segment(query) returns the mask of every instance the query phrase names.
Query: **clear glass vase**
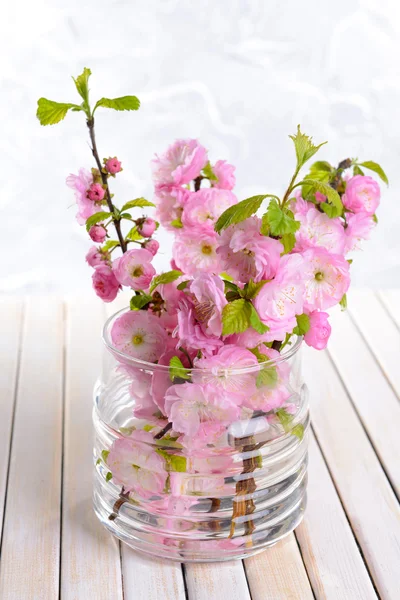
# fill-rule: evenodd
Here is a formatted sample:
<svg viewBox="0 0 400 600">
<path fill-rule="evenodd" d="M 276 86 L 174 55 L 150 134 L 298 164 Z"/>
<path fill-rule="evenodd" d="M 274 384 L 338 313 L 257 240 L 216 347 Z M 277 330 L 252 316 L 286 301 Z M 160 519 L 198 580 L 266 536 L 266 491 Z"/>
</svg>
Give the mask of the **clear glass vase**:
<svg viewBox="0 0 400 600">
<path fill-rule="evenodd" d="M 141 362 L 112 348 L 109 332 L 118 313 L 105 323 L 103 339 L 105 343 L 102 374 L 94 389 L 94 509 L 101 522 L 116 536 L 134 549 L 153 555 L 183 562 L 220 561 L 246 557 L 267 548 L 291 532 L 300 523 L 306 506 L 307 456 L 309 417 L 307 391 L 301 377 L 300 338 L 272 359 L 251 368 L 213 370 L 185 369 L 174 380 L 174 385 L 187 384 L 191 380 L 217 383 L 234 394 L 237 389 L 255 390 L 254 403 L 238 409 L 235 418 L 221 426 L 219 420 L 217 431 L 201 440 L 179 435 L 171 427 L 160 409 L 149 414 L 149 398 L 155 398 L 157 406 L 162 408 L 163 396 L 172 383 L 168 365 Z M 207 407 L 199 406 L 200 419 L 210 419 Z"/>
</svg>

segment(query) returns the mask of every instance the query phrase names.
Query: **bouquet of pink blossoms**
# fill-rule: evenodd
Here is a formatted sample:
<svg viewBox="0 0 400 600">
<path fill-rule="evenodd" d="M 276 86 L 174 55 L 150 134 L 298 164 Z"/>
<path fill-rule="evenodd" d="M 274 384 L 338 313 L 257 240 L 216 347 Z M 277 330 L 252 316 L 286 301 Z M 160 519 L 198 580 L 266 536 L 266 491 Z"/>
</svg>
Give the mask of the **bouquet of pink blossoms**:
<svg viewBox="0 0 400 600">
<path fill-rule="evenodd" d="M 387 184 L 386 174 L 376 162 L 344 159 L 336 167 L 325 161 L 313 162 L 306 176 L 299 178 L 300 170 L 321 148 L 299 130 L 292 137 L 297 165 L 284 195 L 262 194 L 238 202 L 235 192 L 235 167 L 223 160 L 210 162 L 207 150 L 195 139 L 178 140 L 151 162 L 155 190 L 152 202 L 140 197 L 116 206 L 110 184 L 122 172 L 121 163 L 116 157 L 101 159 L 96 144 L 94 115 L 98 108 L 136 111 L 141 104 L 135 96 L 99 100 L 92 109 L 89 102 L 88 68 L 74 80 L 82 100 L 80 104 L 59 103 L 40 98 L 37 115 L 42 125 L 60 122 L 70 110 L 84 113 L 90 137 L 94 167 L 69 176 L 66 183 L 75 191 L 78 224 L 85 225 L 90 239 L 97 244 L 86 253 L 96 295 L 110 303 L 124 287 L 132 291 L 130 307 L 112 319 L 109 344 L 131 386 L 134 405 L 135 426 L 124 432 L 100 458 L 108 467 L 108 478 L 123 487 L 113 517 L 126 499 L 151 499 L 156 508 L 183 497 L 181 473 L 203 468 L 211 453 L 215 460 L 208 473 L 219 473 L 220 486 L 224 484 L 223 473 L 233 465 L 227 434 L 235 437 L 240 421 L 257 423 L 245 433 L 247 440 L 260 428 L 279 427 L 301 439 L 304 426 L 291 423 L 297 408 L 287 366 L 279 355 L 303 336 L 305 343 L 319 350 L 326 348 L 331 330 L 327 310 L 338 303 L 345 309 L 353 253 L 370 235 L 377 222 L 376 213 L 380 200 L 380 185 L 363 170 L 373 171 Z M 153 236 L 160 225 L 174 234 L 170 270 L 157 274 L 152 262 L 160 246 Z M 233 485 L 233 492 L 243 497 L 255 490 L 254 478 L 247 476 Z M 236 504 L 231 523 L 255 510 L 250 501 Z M 259 466 L 253 457 L 236 467 L 236 474 L 251 473 Z M 211 494 L 206 478 L 192 493 Z M 154 206 L 154 219 L 137 212 Z M 162 370 L 148 370 L 149 363 L 166 367 Z M 254 440 L 241 448 L 256 449 Z M 246 532 L 251 534 L 255 528 L 248 521 Z M 190 510 L 190 501 L 178 510 Z M 213 477 L 213 493 L 219 484 Z M 157 451 L 151 444 L 163 443 Z M 167 440 L 173 449 L 164 449 Z"/>
</svg>

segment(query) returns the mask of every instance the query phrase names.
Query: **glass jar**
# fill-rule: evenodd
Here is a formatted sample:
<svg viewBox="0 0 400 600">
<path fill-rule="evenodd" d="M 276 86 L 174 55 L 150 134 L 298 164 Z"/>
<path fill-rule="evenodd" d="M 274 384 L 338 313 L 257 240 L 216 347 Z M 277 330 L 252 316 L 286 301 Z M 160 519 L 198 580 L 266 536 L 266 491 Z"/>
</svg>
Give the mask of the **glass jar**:
<svg viewBox="0 0 400 600">
<path fill-rule="evenodd" d="M 137 360 L 113 348 L 110 339 L 111 326 L 122 311 L 106 321 L 103 334 L 105 345 L 102 374 L 94 389 L 94 509 L 101 522 L 116 536 L 134 549 L 153 555 L 183 562 L 221 561 L 247 557 L 270 546 L 294 530 L 301 520 L 306 506 L 307 456 L 309 417 L 307 392 L 301 376 L 300 350 L 302 339 L 298 338 L 279 354 L 271 350 L 269 360 L 246 368 L 212 369 L 182 369 L 172 374 L 168 365 L 149 363 Z M 172 428 L 163 413 L 163 403 L 172 387 L 189 395 L 190 406 L 183 406 L 180 417 L 192 419 L 195 410 L 199 428 L 207 425 L 207 435 L 181 435 Z M 236 407 L 236 390 L 248 390 L 248 398 L 222 419 L 217 406 L 218 420 L 214 422 L 212 408 L 218 405 L 218 397 L 195 399 L 201 385 L 192 386 L 191 380 L 204 385 L 202 389 L 220 389 L 232 396 Z"/>
</svg>

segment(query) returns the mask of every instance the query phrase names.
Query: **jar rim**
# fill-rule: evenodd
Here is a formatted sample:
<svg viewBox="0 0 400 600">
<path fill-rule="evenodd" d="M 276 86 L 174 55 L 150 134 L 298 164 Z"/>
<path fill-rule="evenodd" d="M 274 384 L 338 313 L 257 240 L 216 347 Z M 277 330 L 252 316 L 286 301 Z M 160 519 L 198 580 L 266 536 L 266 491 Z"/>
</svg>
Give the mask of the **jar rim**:
<svg viewBox="0 0 400 600">
<path fill-rule="evenodd" d="M 110 334 L 111 326 L 115 319 L 131 309 L 127 307 L 115 313 L 108 318 L 103 326 L 102 337 L 103 342 L 108 350 L 119 360 L 125 364 L 129 364 L 134 367 L 160 372 L 169 372 L 169 365 L 163 365 L 139 359 L 132 356 L 119 350 L 112 345 Z M 303 336 L 295 336 L 295 340 L 293 344 L 287 346 L 284 352 L 277 357 L 268 360 L 249 367 L 243 367 L 233 368 L 229 367 L 221 369 L 223 371 L 229 371 L 229 374 L 236 375 L 258 371 L 262 367 L 266 367 L 279 364 L 285 362 L 297 353 L 301 346 L 303 340 Z M 184 368 L 185 373 L 190 373 L 193 371 L 200 371 L 204 373 L 211 372 L 215 374 L 215 368 L 211 369 L 207 369 L 195 367 Z"/>
</svg>

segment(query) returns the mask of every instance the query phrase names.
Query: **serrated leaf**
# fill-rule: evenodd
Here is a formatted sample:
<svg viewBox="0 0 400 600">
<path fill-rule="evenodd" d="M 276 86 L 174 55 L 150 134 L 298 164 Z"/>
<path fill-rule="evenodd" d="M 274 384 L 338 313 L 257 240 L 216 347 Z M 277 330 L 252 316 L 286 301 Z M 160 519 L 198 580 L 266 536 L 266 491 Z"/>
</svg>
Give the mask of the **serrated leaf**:
<svg viewBox="0 0 400 600">
<path fill-rule="evenodd" d="M 209 161 L 203 169 L 203 175 L 211 181 L 218 181 L 218 179 L 214 172 L 210 163 Z"/>
<path fill-rule="evenodd" d="M 64 119 L 69 109 L 74 109 L 77 111 L 81 111 L 82 107 L 74 104 L 66 103 L 61 103 L 49 100 L 45 98 L 40 98 L 38 101 L 38 105 L 36 115 L 40 122 L 43 126 L 56 124 Z"/>
<path fill-rule="evenodd" d="M 295 220 L 291 211 L 281 208 L 276 200 L 271 200 L 267 209 L 267 218 L 272 235 L 279 236 L 297 231 L 300 227 L 300 222 Z"/>
<path fill-rule="evenodd" d="M 300 132 L 300 125 L 298 125 L 297 131 L 296 135 L 291 135 L 289 136 L 294 143 L 295 147 L 297 162 L 297 168 L 299 169 L 318 151 L 320 147 L 328 142 L 323 142 L 316 147 L 312 141 L 312 138 Z"/>
<path fill-rule="evenodd" d="M 269 236 L 270 232 L 270 228 L 268 219 L 268 215 L 266 212 L 262 217 L 261 221 L 260 233 L 265 236 Z"/>
<path fill-rule="evenodd" d="M 150 295 L 146 294 L 141 294 L 139 295 L 135 295 L 131 298 L 130 303 L 130 309 L 133 310 L 139 310 L 146 306 L 148 303 L 152 301 L 152 297 Z"/>
<path fill-rule="evenodd" d="M 169 368 L 169 375 L 172 382 L 176 378 L 187 380 L 190 380 L 190 375 L 185 368 L 179 357 L 174 356 L 170 359 Z"/>
<path fill-rule="evenodd" d="M 327 202 L 331 204 L 335 209 L 335 211 L 331 211 L 334 217 L 339 216 L 343 213 L 343 207 L 341 199 L 337 191 L 328 184 L 324 182 L 318 181 L 311 179 L 306 179 L 301 182 L 304 185 L 310 186 L 311 190 L 320 192 L 326 196 Z M 326 202 L 322 202 L 324 203 L 320 203 L 321 208 L 330 216 L 332 216 L 323 207 Z"/>
<path fill-rule="evenodd" d="M 359 175 L 364 176 L 364 171 L 357 165 L 356 164 L 353 168 L 353 176 Z"/>
<path fill-rule="evenodd" d="M 95 213 L 89 217 L 86 221 L 86 230 L 89 231 L 89 230 L 92 226 L 104 221 L 112 216 L 110 212 L 102 211 Z"/>
<path fill-rule="evenodd" d="M 96 103 L 93 114 L 98 107 L 103 107 L 119 111 L 123 111 L 127 110 L 129 111 L 134 110 L 138 110 L 140 106 L 140 100 L 135 96 L 122 96 L 124 97 L 113 98 L 115 99 L 106 98 L 102 98 Z"/>
<path fill-rule="evenodd" d="M 233 301 L 224 306 L 222 313 L 222 334 L 227 335 L 244 332 L 250 326 L 250 318 L 252 310 L 252 305 L 246 300 L 241 298 Z"/>
<path fill-rule="evenodd" d="M 321 172 L 322 171 L 329 172 L 329 173 L 333 171 L 333 168 L 328 161 L 316 161 L 311 165 L 310 170 L 313 171 L 317 171 Z"/>
<path fill-rule="evenodd" d="M 251 278 L 247 284 L 246 284 L 241 292 L 242 297 L 243 297 L 249 300 L 255 298 L 264 285 L 269 281 L 267 280 L 260 280 L 262 281 L 255 283 Z"/>
<path fill-rule="evenodd" d="M 293 249 L 296 243 L 296 238 L 294 233 L 289 233 L 283 235 L 280 240 L 284 247 L 284 250 L 283 254 L 285 254 L 290 253 Z"/>
<path fill-rule="evenodd" d="M 107 252 L 111 249 L 115 247 L 120 245 L 118 241 L 114 240 L 109 240 L 101 247 L 104 252 Z"/>
<path fill-rule="evenodd" d="M 257 195 L 244 200 L 230 207 L 222 213 L 215 225 L 215 231 L 220 232 L 231 225 L 241 222 L 256 213 L 265 198 L 274 196 L 268 195 Z"/>
<path fill-rule="evenodd" d="M 138 231 L 137 226 L 135 226 L 126 234 L 125 238 L 126 240 L 135 241 L 139 241 L 143 239 L 143 237 Z"/>
<path fill-rule="evenodd" d="M 152 293 L 158 285 L 170 283 L 174 281 L 184 274 L 178 270 L 172 270 L 167 272 L 166 272 L 154 277 L 151 284 L 149 292 Z"/>
<path fill-rule="evenodd" d="M 305 335 L 309 330 L 310 328 L 310 319 L 308 315 L 306 314 L 302 314 L 300 315 L 296 315 L 297 326 L 293 329 L 293 333 L 296 335 L 301 336 Z"/>
<path fill-rule="evenodd" d="M 339 303 L 343 312 L 344 311 L 347 309 L 347 296 L 348 295 L 344 294 Z"/>
<path fill-rule="evenodd" d="M 121 211 L 122 212 L 123 212 L 132 208 L 138 207 L 142 208 L 147 207 L 155 207 L 155 204 L 141 197 L 133 200 L 129 201 L 122 206 Z"/>
<path fill-rule="evenodd" d="M 254 329 L 261 335 L 269 331 L 269 327 L 267 326 L 261 321 L 259 316 L 256 310 L 252 304 L 251 303 L 250 324 L 253 329 Z"/>
<path fill-rule="evenodd" d="M 272 388 L 276 386 L 278 379 L 277 369 L 273 366 L 265 367 L 261 369 L 257 376 L 256 380 L 256 384 L 257 388 L 265 387 Z"/>
<path fill-rule="evenodd" d="M 77 90 L 79 94 L 83 99 L 87 108 L 88 108 L 88 99 L 89 91 L 88 84 L 89 78 L 91 74 L 91 70 L 85 67 L 82 74 L 77 76 L 77 78 L 72 78 L 75 84 Z"/>
<path fill-rule="evenodd" d="M 156 452 L 165 459 L 166 463 L 166 470 L 174 472 L 186 472 L 187 468 L 186 457 L 179 455 L 170 454 L 169 452 L 161 448 L 157 448 Z"/>
<path fill-rule="evenodd" d="M 385 172 L 379 164 L 373 161 L 366 161 L 362 163 L 360 163 L 360 166 L 362 166 L 374 172 L 388 185 L 388 179 Z"/>
</svg>

